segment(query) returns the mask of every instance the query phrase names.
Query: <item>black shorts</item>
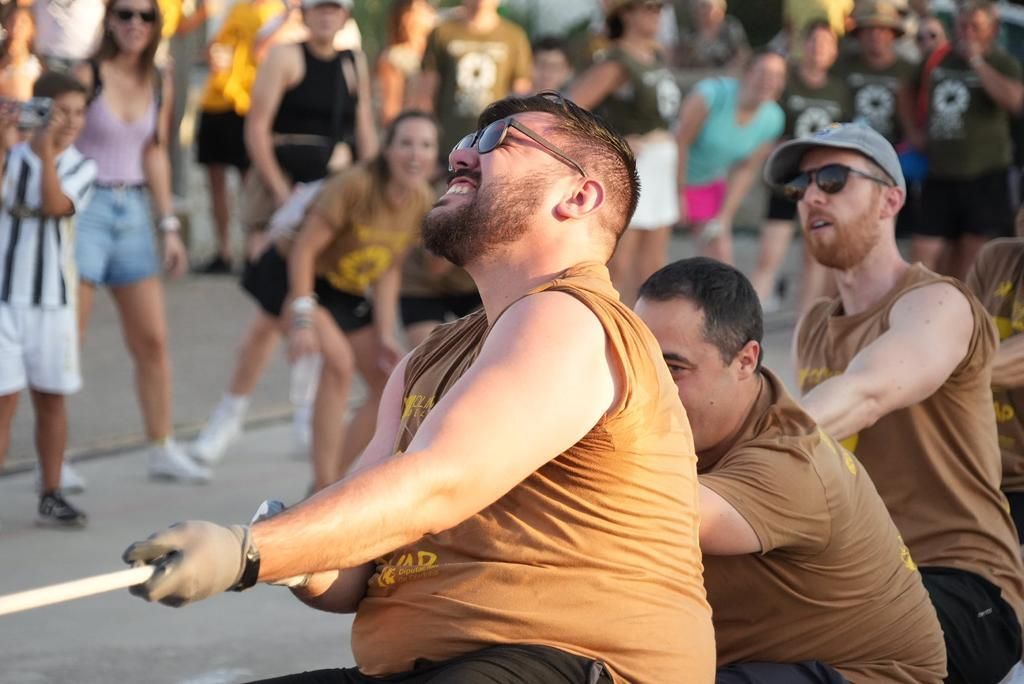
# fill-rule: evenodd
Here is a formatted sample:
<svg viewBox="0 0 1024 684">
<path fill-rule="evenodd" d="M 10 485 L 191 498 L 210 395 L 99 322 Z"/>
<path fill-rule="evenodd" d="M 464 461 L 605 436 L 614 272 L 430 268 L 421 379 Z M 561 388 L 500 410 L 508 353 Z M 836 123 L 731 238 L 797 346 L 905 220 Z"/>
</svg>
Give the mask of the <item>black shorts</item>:
<svg viewBox="0 0 1024 684">
<path fill-rule="evenodd" d="M 250 162 L 244 140 L 244 118 L 233 111 L 219 113 L 201 112 L 198 125 L 197 140 L 197 160 L 200 165 L 216 165 L 231 166 L 243 171 L 248 169 Z"/>
<path fill-rule="evenodd" d="M 998 684 L 1021 658 L 1021 631 L 1018 619 L 1012 607 L 1002 598 L 1000 589 L 980 576 L 963 570 L 940 567 L 920 567 L 922 580 L 935 608 L 943 631 L 947 653 L 948 678 L 944 681 L 950 684 Z"/>
<path fill-rule="evenodd" d="M 1009 505 L 1012 518 L 1017 529 L 1018 539 L 1020 544 L 1024 545 L 1024 493 L 1020 492 L 1005 492 Z"/>
<path fill-rule="evenodd" d="M 767 219 L 777 221 L 795 221 L 797 217 L 797 204 L 780 196 L 776 192 L 771 192 L 767 212 Z"/>
<path fill-rule="evenodd" d="M 382 677 L 370 677 L 359 672 L 357 668 L 321 670 L 264 680 L 252 684 L 369 684 L 373 682 L 397 682 L 403 684 L 568 684 L 610 684 L 612 680 L 603 663 L 548 647 L 532 645 L 503 645 L 488 648 L 438 663 L 418 662 L 413 671 Z"/>
<path fill-rule="evenodd" d="M 247 264 L 242 279 L 242 286 L 256 301 L 264 312 L 275 318 L 280 317 L 288 291 L 287 263 L 275 246 L 270 246 L 256 262 Z M 352 332 L 370 325 L 373 321 L 373 312 L 371 303 L 366 298 L 337 290 L 324 279 L 317 277 L 314 289 L 320 306 L 327 310 L 342 331 Z"/>
<path fill-rule="evenodd" d="M 410 297 L 402 296 L 400 300 L 401 315 L 404 327 L 424 322 L 436 322 L 440 323 L 463 317 L 479 308 L 482 304 L 480 297 L 477 293 L 459 295 L 451 295 L 436 297 Z"/>
<path fill-rule="evenodd" d="M 953 241 L 965 234 L 989 237 L 1008 236 L 1013 234 L 1014 217 L 1011 205 L 1008 169 L 1001 169 L 972 179 L 960 180 L 929 178 L 925 181 L 922 194 L 921 219 L 913 229 L 916 235 L 942 238 Z"/>
<path fill-rule="evenodd" d="M 763 663 L 755 662 L 733 664 L 717 669 L 715 684 L 847 684 L 847 680 L 829 665 L 816 661 L 807 661 L 798 663 Z"/>
</svg>

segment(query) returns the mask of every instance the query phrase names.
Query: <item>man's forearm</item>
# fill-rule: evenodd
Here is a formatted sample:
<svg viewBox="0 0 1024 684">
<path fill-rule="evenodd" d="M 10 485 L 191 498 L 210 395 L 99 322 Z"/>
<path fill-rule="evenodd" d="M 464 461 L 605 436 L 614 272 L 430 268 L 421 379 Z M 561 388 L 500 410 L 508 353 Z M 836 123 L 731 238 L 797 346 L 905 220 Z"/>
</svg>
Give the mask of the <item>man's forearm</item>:
<svg viewBox="0 0 1024 684">
<path fill-rule="evenodd" d="M 801 400 L 802 407 L 817 423 L 823 429 L 835 439 L 842 440 L 874 424 L 880 416 L 877 402 L 871 393 L 859 391 L 857 383 L 847 376 L 837 376 L 825 381 L 806 394 Z"/>
<path fill-rule="evenodd" d="M 1007 339 L 1000 344 L 994 359 L 992 370 L 992 383 L 993 387 L 1008 389 L 1016 388 L 1024 386 L 1024 334 L 1019 334 Z"/>
<path fill-rule="evenodd" d="M 252 539 L 261 556 L 259 581 L 274 581 L 303 574 L 356 567 L 404 546 L 430 532 L 443 530 L 457 523 L 450 517 L 460 477 L 449 468 L 440 473 L 436 467 L 429 467 L 419 453 L 395 457 L 373 469 L 361 472 L 320 492 L 311 498 L 275 517 L 252 526 Z"/>
</svg>

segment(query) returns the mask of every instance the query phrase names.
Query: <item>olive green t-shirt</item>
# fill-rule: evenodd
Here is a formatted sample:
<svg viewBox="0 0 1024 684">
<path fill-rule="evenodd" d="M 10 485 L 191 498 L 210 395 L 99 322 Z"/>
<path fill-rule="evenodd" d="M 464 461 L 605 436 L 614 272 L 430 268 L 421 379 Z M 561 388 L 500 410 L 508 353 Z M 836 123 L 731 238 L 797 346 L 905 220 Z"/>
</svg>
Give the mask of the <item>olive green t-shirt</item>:
<svg viewBox="0 0 1024 684">
<path fill-rule="evenodd" d="M 912 63 L 899 58 L 887 68 L 880 70 L 873 69 L 864 60 L 860 54 L 856 53 L 843 57 L 834 69 L 844 79 L 849 90 L 853 105 L 852 116 L 854 120 L 862 121 L 884 136 L 892 145 L 902 142 L 903 134 L 897 106 L 897 99 L 899 91 L 913 82 L 916 68 Z"/>
<path fill-rule="evenodd" d="M 618 47 L 612 47 L 595 57 L 595 62 L 616 62 L 626 71 L 627 79 L 623 85 L 607 97 L 595 110 L 622 135 L 643 135 L 658 129 L 667 129 L 676 121 L 681 101 L 681 91 L 673 73 L 660 57 L 650 64 L 642 63 Z"/>
<path fill-rule="evenodd" d="M 439 75 L 439 84 L 433 105 L 441 124 L 442 137 L 439 152 L 443 161 L 462 137 L 476 129 L 477 117 L 487 105 L 510 94 L 515 80 L 532 78 L 532 55 L 530 43 L 524 31 L 514 23 L 504 20 L 492 31 L 480 33 L 471 31 L 460 19 L 441 23 L 430 35 L 422 63 L 423 71 L 433 71 Z"/>
<path fill-rule="evenodd" d="M 844 80 L 833 73 L 828 76 L 823 86 L 815 88 L 807 85 L 801 79 L 797 65 L 790 65 L 786 88 L 780 101 L 786 116 L 786 125 L 784 135 L 788 138 L 801 138 L 810 136 L 831 124 L 850 120 L 852 104 L 849 91 Z"/>
<path fill-rule="evenodd" d="M 959 54 L 952 50 L 932 71 L 929 80 L 929 101 L 927 127 L 928 146 L 927 151 L 930 162 L 930 173 L 938 178 L 959 179 L 972 178 L 1008 167 L 1012 160 L 1012 142 L 1010 128 L 1010 114 L 1001 108 L 986 92 L 977 73 Z M 995 48 L 985 57 L 985 61 L 1003 75 L 1020 81 L 1022 74 L 1021 64 L 1004 50 Z"/>
<path fill-rule="evenodd" d="M 983 248 L 967 278 L 966 284 L 982 303 L 995 322 L 1000 342 L 1024 332 L 1024 238 L 1005 238 L 991 241 Z M 1024 492 L 1024 388 L 993 388 L 993 401 L 1002 456 L 1002 489 L 1006 492 Z"/>
</svg>

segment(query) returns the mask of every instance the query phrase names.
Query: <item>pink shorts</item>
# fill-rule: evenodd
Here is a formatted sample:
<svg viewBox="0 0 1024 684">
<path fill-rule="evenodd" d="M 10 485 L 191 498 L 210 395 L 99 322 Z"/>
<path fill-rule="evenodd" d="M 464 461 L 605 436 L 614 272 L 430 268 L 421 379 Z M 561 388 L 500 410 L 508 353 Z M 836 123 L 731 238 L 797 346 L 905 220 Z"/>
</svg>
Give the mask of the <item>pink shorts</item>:
<svg viewBox="0 0 1024 684">
<path fill-rule="evenodd" d="M 683 198 L 686 208 L 686 218 L 689 223 L 701 223 L 709 221 L 718 215 L 723 204 L 727 185 L 725 178 L 702 185 L 694 186 L 686 186 Z"/>
</svg>

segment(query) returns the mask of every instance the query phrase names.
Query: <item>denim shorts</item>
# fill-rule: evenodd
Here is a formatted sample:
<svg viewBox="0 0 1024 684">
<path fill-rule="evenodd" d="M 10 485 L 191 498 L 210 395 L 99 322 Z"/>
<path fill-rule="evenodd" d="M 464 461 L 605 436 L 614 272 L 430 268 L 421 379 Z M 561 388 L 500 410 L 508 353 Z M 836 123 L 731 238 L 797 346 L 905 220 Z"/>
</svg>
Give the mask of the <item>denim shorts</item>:
<svg viewBox="0 0 1024 684">
<path fill-rule="evenodd" d="M 143 186 L 115 187 L 97 186 L 90 202 L 77 218 L 76 231 L 76 260 L 80 278 L 94 285 L 120 286 L 137 282 L 159 274 L 159 265 L 151 209 L 147 191 Z"/>
</svg>

